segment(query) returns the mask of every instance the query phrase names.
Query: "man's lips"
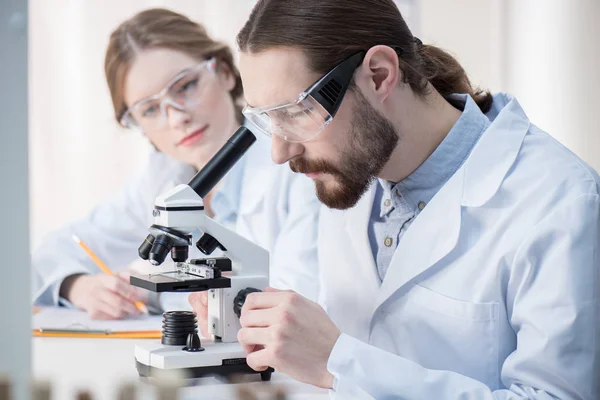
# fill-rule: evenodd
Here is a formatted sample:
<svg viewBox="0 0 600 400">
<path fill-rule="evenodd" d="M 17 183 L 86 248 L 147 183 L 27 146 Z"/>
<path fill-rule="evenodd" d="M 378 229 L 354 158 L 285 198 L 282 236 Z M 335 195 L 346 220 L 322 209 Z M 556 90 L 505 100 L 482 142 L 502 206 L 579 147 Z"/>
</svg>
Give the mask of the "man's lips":
<svg viewBox="0 0 600 400">
<path fill-rule="evenodd" d="M 305 173 L 306 176 L 312 179 L 314 179 L 322 175 L 322 172 L 311 172 L 309 173 Z"/>
<path fill-rule="evenodd" d="M 177 143 L 177 146 L 189 146 L 195 143 L 201 139 L 202 139 L 204 135 L 203 135 L 206 130 L 208 127 L 208 125 L 205 125 L 205 126 L 187 135 L 183 138 Z"/>
</svg>

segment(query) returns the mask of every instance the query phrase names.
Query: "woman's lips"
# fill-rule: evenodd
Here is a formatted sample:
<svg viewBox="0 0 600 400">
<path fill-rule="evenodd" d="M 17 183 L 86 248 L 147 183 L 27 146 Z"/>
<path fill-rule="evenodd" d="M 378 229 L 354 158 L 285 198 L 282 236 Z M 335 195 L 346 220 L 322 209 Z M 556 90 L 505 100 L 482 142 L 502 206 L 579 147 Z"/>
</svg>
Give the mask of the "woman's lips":
<svg viewBox="0 0 600 400">
<path fill-rule="evenodd" d="M 181 146 L 185 147 L 193 145 L 203 138 L 204 137 L 204 133 L 208 127 L 208 125 L 207 125 L 202 128 L 195 131 L 189 134 L 180 140 L 177 144 L 177 146 Z"/>
</svg>

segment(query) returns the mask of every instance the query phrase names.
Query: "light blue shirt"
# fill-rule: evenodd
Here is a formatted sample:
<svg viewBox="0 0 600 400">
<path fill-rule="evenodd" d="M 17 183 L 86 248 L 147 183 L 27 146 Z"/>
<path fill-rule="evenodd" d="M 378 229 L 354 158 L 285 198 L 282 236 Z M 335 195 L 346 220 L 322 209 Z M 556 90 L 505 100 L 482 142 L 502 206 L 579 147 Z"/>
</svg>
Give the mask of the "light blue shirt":
<svg viewBox="0 0 600 400">
<path fill-rule="evenodd" d="M 464 107 L 462 114 L 446 137 L 430 157 L 409 176 L 401 182 L 395 183 L 380 179 L 377 186 L 368 228 L 368 234 L 373 255 L 380 279 L 384 279 L 393 255 L 404 233 L 427 204 L 466 160 L 482 134 L 490 124 L 490 120 L 482 113 L 477 105 L 470 96 L 456 94 L 455 98 L 463 101 Z"/>
</svg>

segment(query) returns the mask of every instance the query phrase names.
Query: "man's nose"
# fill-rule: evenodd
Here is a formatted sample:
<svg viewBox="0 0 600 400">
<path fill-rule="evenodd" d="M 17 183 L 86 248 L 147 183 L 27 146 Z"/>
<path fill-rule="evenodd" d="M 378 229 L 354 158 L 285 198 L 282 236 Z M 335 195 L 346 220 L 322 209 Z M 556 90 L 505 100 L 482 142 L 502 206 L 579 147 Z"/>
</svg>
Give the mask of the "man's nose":
<svg viewBox="0 0 600 400">
<path fill-rule="evenodd" d="M 293 143 L 286 140 L 277 135 L 272 135 L 272 139 L 271 156 L 273 161 L 277 164 L 282 164 L 299 155 L 303 152 L 303 145 L 300 143 Z"/>
</svg>

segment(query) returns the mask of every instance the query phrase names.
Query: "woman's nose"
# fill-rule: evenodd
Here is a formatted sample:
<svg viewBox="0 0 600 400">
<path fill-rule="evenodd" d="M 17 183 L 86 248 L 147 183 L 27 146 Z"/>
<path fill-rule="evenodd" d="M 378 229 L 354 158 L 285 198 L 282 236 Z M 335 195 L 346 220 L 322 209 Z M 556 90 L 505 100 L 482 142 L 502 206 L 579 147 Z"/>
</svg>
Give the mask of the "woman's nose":
<svg viewBox="0 0 600 400">
<path fill-rule="evenodd" d="M 176 129 L 180 129 L 186 127 L 190 122 L 192 118 L 190 114 L 185 110 L 178 107 L 175 107 L 171 105 L 166 105 L 165 110 L 167 122 L 170 127 Z"/>
</svg>

